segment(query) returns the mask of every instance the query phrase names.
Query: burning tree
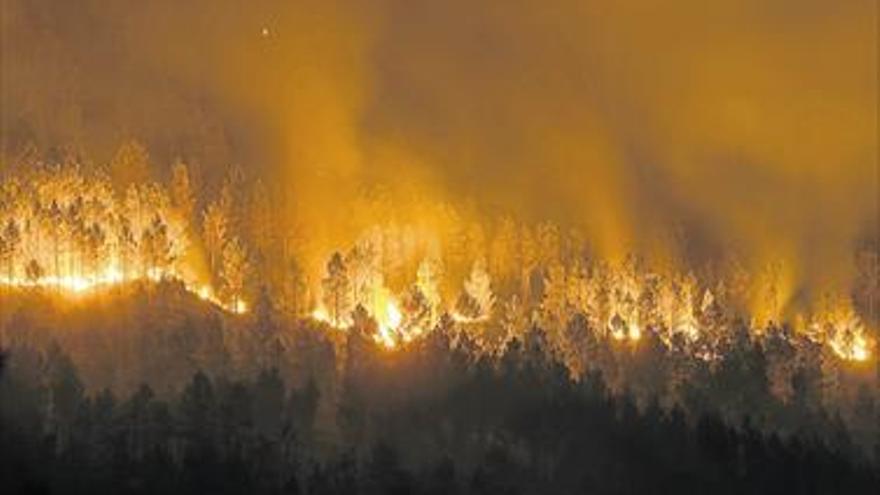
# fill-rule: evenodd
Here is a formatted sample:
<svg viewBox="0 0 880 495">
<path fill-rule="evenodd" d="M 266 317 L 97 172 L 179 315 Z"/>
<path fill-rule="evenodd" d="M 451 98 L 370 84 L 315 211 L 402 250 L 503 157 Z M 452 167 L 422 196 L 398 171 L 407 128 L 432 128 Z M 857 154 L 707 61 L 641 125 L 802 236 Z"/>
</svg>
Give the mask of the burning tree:
<svg viewBox="0 0 880 495">
<path fill-rule="evenodd" d="M 217 273 L 218 264 L 221 258 L 222 254 L 227 238 L 227 232 L 228 216 L 225 210 L 219 202 L 212 202 L 203 214 L 203 224 L 202 234 L 212 273 Z"/>
<path fill-rule="evenodd" d="M 170 190 L 173 207 L 177 210 L 184 220 L 188 222 L 191 221 L 195 207 L 195 197 L 193 192 L 193 188 L 188 166 L 183 161 L 177 160 L 172 167 L 172 176 Z"/>
<path fill-rule="evenodd" d="M 327 265 L 326 277 L 322 280 L 323 296 L 323 301 L 330 320 L 334 326 L 341 326 L 346 323 L 353 308 L 351 292 L 351 285 L 347 267 L 340 252 L 336 252 L 331 257 Z"/>
<path fill-rule="evenodd" d="M 460 316 L 467 320 L 484 320 L 490 318 L 494 307 L 495 298 L 491 286 L 491 278 L 486 270 L 485 261 L 481 258 L 474 262 L 469 278 L 464 283 L 464 289 L 457 305 L 457 309 Z"/>
<path fill-rule="evenodd" d="M 222 268 L 221 275 L 223 292 L 227 301 L 236 312 L 243 312 L 245 308 L 244 306 L 243 297 L 246 281 L 248 280 L 250 267 L 244 247 L 237 238 L 232 238 L 225 246 L 223 250 Z"/>
<path fill-rule="evenodd" d="M 3 278 L 7 284 L 25 284 L 50 285 L 67 290 L 80 290 L 100 284 L 121 282 L 131 278 L 167 276 L 177 271 L 177 264 L 188 247 L 185 221 L 173 212 L 167 193 L 160 184 L 130 182 L 124 196 L 116 196 L 108 179 L 102 173 L 86 174 L 75 164 L 62 166 L 40 166 L 26 173 L 27 182 L 4 181 L 0 195 L 0 238 L 2 242 L 0 253 L 5 270 Z M 138 161 L 136 149 L 128 149 L 119 160 L 129 165 Z M 23 260 L 33 261 L 41 270 L 26 272 Z"/>
</svg>

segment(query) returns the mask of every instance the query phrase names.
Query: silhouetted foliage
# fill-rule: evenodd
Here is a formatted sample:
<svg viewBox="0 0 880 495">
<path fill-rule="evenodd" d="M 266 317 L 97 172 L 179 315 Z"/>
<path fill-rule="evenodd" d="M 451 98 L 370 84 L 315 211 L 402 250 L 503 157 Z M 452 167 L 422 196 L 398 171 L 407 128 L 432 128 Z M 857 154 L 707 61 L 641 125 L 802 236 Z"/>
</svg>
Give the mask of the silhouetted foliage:
<svg viewBox="0 0 880 495">
<path fill-rule="evenodd" d="M 291 388 L 277 369 L 265 369 L 238 378 L 197 370 L 183 387 L 158 394 L 145 382 L 120 400 L 107 388 L 87 394 L 75 365 L 61 345 L 53 343 L 43 350 L 20 347 L 1 360 L 0 474 L 7 493 L 248 493 L 365 494 L 714 493 L 876 493 L 878 468 L 850 441 L 847 430 L 833 415 L 811 429 L 783 432 L 756 426 L 752 415 L 739 422 L 723 411 L 748 406 L 754 414 L 767 414 L 767 383 L 752 376 L 763 366 L 761 350 L 746 346 L 730 356 L 740 362 L 722 363 L 710 381 L 691 388 L 712 396 L 699 411 L 664 406 L 656 398 L 641 405 L 628 392 L 612 393 L 599 371 L 588 372 L 580 381 L 571 381 L 566 368 L 548 356 L 544 331 L 533 329 L 522 342 L 512 340 L 498 358 L 475 357 L 465 337 L 455 346 L 442 330 L 401 353 L 389 353 L 371 340 L 353 332 L 339 350 L 347 356 L 339 383 L 310 375 Z"/>
</svg>

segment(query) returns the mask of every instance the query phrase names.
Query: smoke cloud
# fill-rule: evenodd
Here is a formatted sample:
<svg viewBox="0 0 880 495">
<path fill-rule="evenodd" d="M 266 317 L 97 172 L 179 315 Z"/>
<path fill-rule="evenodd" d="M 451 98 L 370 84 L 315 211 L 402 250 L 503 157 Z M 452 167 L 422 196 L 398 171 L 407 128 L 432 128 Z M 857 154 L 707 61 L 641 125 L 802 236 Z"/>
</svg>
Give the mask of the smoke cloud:
<svg viewBox="0 0 880 495">
<path fill-rule="evenodd" d="M 393 197 L 475 202 L 483 212 L 507 212 L 526 219 L 551 219 L 582 227 L 599 252 L 611 257 L 630 250 L 657 251 L 675 225 L 685 230 L 693 259 L 709 259 L 732 248 L 756 265 L 783 256 L 791 287 L 847 280 L 856 243 L 877 238 L 877 11 L 872 0 L 744 0 L 720 2 L 512 1 L 205 1 L 103 2 L 96 0 L 2 0 L 2 132 L 4 153 L 11 156 L 28 140 L 42 147 L 75 144 L 97 160 L 106 159 L 121 140 L 132 135 L 146 142 L 160 167 L 179 154 L 200 163 L 207 177 L 232 163 L 279 180 L 301 216 L 329 238 L 350 213 L 346 197 L 379 185 Z"/>
</svg>

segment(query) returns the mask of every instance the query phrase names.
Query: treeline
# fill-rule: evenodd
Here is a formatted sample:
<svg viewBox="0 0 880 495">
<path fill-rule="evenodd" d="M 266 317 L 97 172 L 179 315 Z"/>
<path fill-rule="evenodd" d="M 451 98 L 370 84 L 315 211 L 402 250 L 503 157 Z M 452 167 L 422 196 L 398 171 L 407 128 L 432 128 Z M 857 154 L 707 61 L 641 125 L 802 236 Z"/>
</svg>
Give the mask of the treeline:
<svg viewBox="0 0 880 495">
<path fill-rule="evenodd" d="M 497 353 L 524 328 L 539 326 L 547 331 L 553 351 L 563 356 L 575 376 L 587 368 L 577 356 L 584 327 L 596 338 L 636 339 L 653 332 L 668 349 L 681 348 L 706 360 L 717 360 L 743 321 L 755 339 L 780 334 L 793 358 L 772 363 L 784 375 L 773 390 L 785 401 L 791 396 L 788 361 L 818 361 L 826 374 L 835 374 L 840 360 L 866 361 L 875 350 L 880 292 L 877 250 L 868 245 L 853 255 L 857 273 L 853 286 L 826 292 L 824 287 L 809 288 L 812 294 L 825 294 L 809 304 L 788 296 L 785 260 L 748 268 L 732 252 L 707 264 L 687 259 L 650 261 L 634 254 L 614 262 L 598 257 L 585 233 L 550 223 L 528 224 L 505 217 L 477 221 L 448 204 L 400 205 L 379 193 L 350 198 L 353 217 L 372 219 L 327 227 L 347 234 L 333 247 L 313 245 L 317 226 L 301 225 L 299 212 L 310 206 L 290 207 L 281 191 L 231 166 L 212 187 L 203 186 L 190 165 L 176 160 L 169 174 L 158 173 L 143 145 L 127 141 L 108 164 L 94 164 L 79 155 L 68 155 L 47 163 L 34 150 L 9 167 L 0 184 L 0 285 L 86 288 L 92 284 L 161 279 L 183 280 L 188 288 L 234 311 L 247 309 L 264 296 L 289 320 L 322 312 L 335 327 L 349 326 L 358 307 L 379 320 L 390 301 L 398 303 L 401 320 L 388 338 L 393 343 L 430 332 L 447 312 L 461 323 L 472 323 L 473 337 L 487 353 Z M 670 251 L 686 254 L 688 241 L 684 234 L 670 238 Z"/>
<path fill-rule="evenodd" d="M 321 389 L 313 378 L 291 388 L 275 369 L 262 370 L 246 380 L 196 373 L 175 394 L 160 398 L 146 383 L 122 398 L 107 390 L 88 393 L 69 357 L 56 345 L 44 351 L 41 382 L 30 381 L 22 357 L 11 351 L 1 381 L 0 480 L 6 493 L 365 493 L 509 494 L 571 493 L 875 493 L 880 473 L 852 444 L 845 429 L 831 423 L 826 435 L 820 429 L 782 436 L 757 429 L 750 416 L 735 424 L 724 421 L 712 406 L 697 414 L 678 407 L 666 409 L 653 400 L 640 409 L 630 394 L 611 394 L 600 373 L 591 373 L 578 383 L 570 380 L 565 368 L 547 359 L 542 332 L 534 330 L 497 360 L 475 359 L 447 333 L 436 332 L 408 353 L 390 356 L 360 331 L 346 337 L 344 367 L 337 390 Z M 323 410 L 334 393 L 335 411 Z"/>
<path fill-rule="evenodd" d="M 315 247 L 273 189 L 233 166 L 217 187 L 202 187 L 191 167 L 179 161 L 161 182 L 143 146 L 127 142 L 107 168 L 69 157 L 54 165 L 26 157 L 20 166 L 8 168 L 0 186 L 0 280 L 23 279 L 31 285 L 0 284 L 0 345 L 10 351 L 2 387 L 5 445 L 26 445 L 6 452 L 16 469 L 5 473 L 31 488 L 61 491 L 95 485 L 112 492 L 221 491 L 245 484 L 264 491 L 299 490 L 306 493 L 416 491 L 442 486 L 441 493 L 651 492 L 655 489 L 769 491 L 780 481 L 796 490 L 856 491 L 875 479 L 880 421 L 875 308 L 879 293 L 876 248 L 858 252 L 855 286 L 828 298 L 811 313 L 788 322 L 781 264 L 750 273 L 733 256 L 687 271 L 688 260 L 660 266 L 634 255 L 614 264 L 598 257 L 582 234 L 549 223 L 527 224 L 505 218 L 475 223 L 446 204 L 425 206 L 426 224 L 398 222 L 388 197 L 357 198 L 359 216 L 383 219 L 330 252 Z M 127 282 L 69 299 L 36 282 L 51 276 L 95 277 L 108 268 Z M 249 311 L 241 316 L 201 301 L 178 275 L 195 266 L 202 251 L 208 280 L 223 301 L 246 300 Z M 395 302 L 401 312 L 391 331 L 392 351 L 376 343 L 382 306 Z M 206 397 L 199 422 L 190 419 L 192 395 Z"/>
<path fill-rule="evenodd" d="M 716 358 L 709 361 L 681 343 L 669 348 L 658 333 L 647 332 L 638 340 L 624 340 L 592 330 L 585 318 L 574 318 L 562 334 L 568 343 L 562 353 L 556 345 L 552 332 L 526 322 L 501 348 L 487 353 L 480 336 L 498 329 L 489 323 L 461 323 L 445 314 L 430 333 L 389 350 L 375 341 L 377 323 L 362 313 L 349 328 L 337 329 L 308 318 L 292 319 L 276 309 L 265 291 L 247 315 L 232 315 L 200 300 L 175 283 L 145 284 L 112 294 L 100 294 L 81 300 L 66 301 L 43 291 L 0 292 L 4 303 L 0 310 L 0 339 L 13 352 L 12 365 L 21 362 L 32 383 L 46 384 L 47 349 L 57 344 L 72 359 L 91 394 L 107 387 L 120 397 L 133 393 L 142 382 L 148 382 L 158 396 L 171 398 L 196 371 L 232 380 L 249 379 L 264 369 L 276 369 L 289 385 L 302 388 L 312 378 L 323 392 L 322 407 L 328 423 L 337 426 L 335 414 L 346 375 L 356 369 L 363 378 L 383 374 L 383 368 L 363 368 L 361 362 L 396 365 L 388 374 L 400 377 L 399 387 L 386 395 L 393 396 L 437 387 L 450 378 L 446 368 L 430 368 L 437 358 L 450 354 L 497 366 L 512 355 L 512 349 L 536 331 L 541 335 L 541 351 L 548 362 L 564 368 L 568 379 L 577 383 L 598 372 L 612 394 L 631 396 L 642 409 L 655 400 L 666 410 L 679 406 L 693 416 L 715 410 L 736 425 L 748 414 L 754 427 L 787 435 L 803 431 L 823 433 L 844 424 L 858 447 L 868 454 L 874 449 L 880 428 L 875 362 L 844 364 L 838 359 L 827 360 L 822 345 L 798 340 L 783 328 L 770 328 L 761 340 L 752 338 L 751 330 L 740 321 Z M 426 347 L 442 335 L 449 341 L 437 348 Z M 414 382 L 420 376 L 434 376 L 436 381 Z M 794 346 L 803 346 L 799 357 Z"/>
<path fill-rule="evenodd" d="M 416 198 L 393 198 L 378 189 L 362 191 L 354 197 L 340 199 L 330 212 L 315 211 L 320 205 L 302 204 L 283 186 L 236 166 L 205 168 L 178 158 L 172 164 L 156 164 L 143 144 L 127 140 L 107 163 L 98 163 L 76 151 L 45 153 L 31 146 L 0 168 L 0 277 L 34 281 L 49 276 L 94 277 L 111 267 L 121 279 L 135 279 L 150 275 L 195 276 L 214 289 L 222 300 L 254 301 L 262 290 L 268 290 L 278 309 L 295 316 L 307 315 L 322 301 L 330 312 L 347 313 L 385 288 L 401 299 L 416 286 L 437 314 L 454 309 L 472 317 L 500 317 L 512 304 L 528 315 L 536 310 L 544 321 L 565 321 L 578 311 L 606 326 L 615 313 L 628 323 L 637 318 L 673 334 L 700 322 L 698 313 L 714 303 L 713 311 L 754 320 L 757 327 L 804 319 L 803 330 L 844 340 L 867 333 L 880 322 L 875 308 L 880 297 L 877 245 L 867 242 L 855 247 L 852 260 L 840 260 L 856 274 L 851 287 L 808 287 L 810 300 L 792 301 L 787 274 L 798 269 L 783 258 L 760 264 L 729 249 L 707 260 L 694 254 L 697 249 L 685 230 L 671 226 L 662 242 L 664 254 L 650 258 L 613 253 L 624 262 L 605 259 L 596 247 L 595 232 L 549 222 L 526 222 L 504 215 L 488 215 L 471 207 Z M 324 280 L 342 272 L 349 282 L 333 285 L 344 290 L 331 296 L 338 304 L 328 304 Z"/>
</svg>

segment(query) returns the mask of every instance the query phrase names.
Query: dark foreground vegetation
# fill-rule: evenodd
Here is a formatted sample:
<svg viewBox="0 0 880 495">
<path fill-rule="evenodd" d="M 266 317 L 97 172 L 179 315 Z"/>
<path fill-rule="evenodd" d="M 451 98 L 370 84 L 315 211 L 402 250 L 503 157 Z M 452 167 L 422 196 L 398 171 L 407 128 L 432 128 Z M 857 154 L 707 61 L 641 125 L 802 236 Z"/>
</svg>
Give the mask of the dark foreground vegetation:
<svg viewBox="0 0 880 495">
<path fill-rule="evenodd" d="M 394 352 L 379 347 L 370 336 L 370 321 L 362 322 L 347 333 L 318 328 L 308 322 L 232 321 L 195 303 L 158 294 L 114 301 L 117 320 L 103 319 L 101 306 L 91 306 L 92 330 L 83 329 L 76 311 L 42 306 L 40 298 L 19 304 L 7 321 L 0 399 L 0 483 L 3 493 L 254 493 L 348 494 L 743 493 L 876 493 L 880 477 L 873 439 L 813 402 L 809 381 L 797 374 L 794 399 L 783 405 L 768 390 L 762 349 L 746 340 L 712 373 L 683 384 L 674 402 L 658 394 L 659 385 L 646 386 L 652 373 L 657 384 L 669 363 L 649 350 L 606 348 L 629 385 L 617 391 L 607 385 L 607 366 L 597 366 L 577 380 L 547 352 L 545 334 L 535 327 L 494 357 L 473 353 L 468 336 L 447 322 L 426 338 Z M 107 335 L 96 329 L 111 320 L 131 325 Z M 635 361 L 651 364 L 639 380 Z M 68 322 L 62 329 L 49 328 L 54 318 Z"/>
</svg>

